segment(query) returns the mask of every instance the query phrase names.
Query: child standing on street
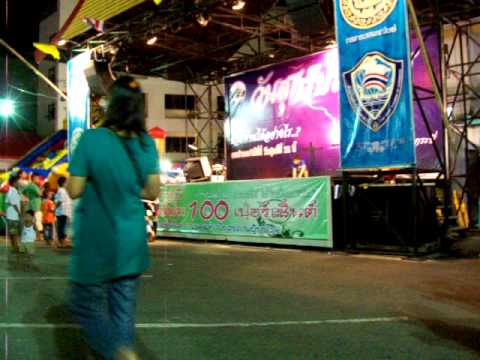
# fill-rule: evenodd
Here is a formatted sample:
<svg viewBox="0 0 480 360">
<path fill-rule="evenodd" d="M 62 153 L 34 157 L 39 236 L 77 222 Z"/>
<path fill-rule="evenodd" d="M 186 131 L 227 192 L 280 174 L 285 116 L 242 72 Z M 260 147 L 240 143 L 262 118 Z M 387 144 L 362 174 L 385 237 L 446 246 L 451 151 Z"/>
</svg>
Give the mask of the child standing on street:
<svg viewBox="0 0 480 360">
<path fill-rule="evenodd" d="M 56 207 L 57 231 L 57 242 L 56 246 L 61 248 L 66 247 L 67 231 L 68 224 L 71 217 L 71 200 L 65 188 L 66 178 L 64 177 L 60 177 L 57 182 L 59 187 L 57 193 L 54 198 Z"/>
<path fill-rule="evenodd" d="M 46 243 L 50 245 L 53 239 L 53 226 L 55 222 L 55 204 L 53 200 L 53 194 L 51 191 L 47 191 L 44 199 L 42 203 L 42 212 L 43 216 L 42 217 L 43 221 L 44 233 L 44 239 Z"/>
<path fill-rule="evenodd" d="M 41 239 L 41 235 L 43 231 L 42 214 L 41 208 L 42 200 L 41 198 L 42 196 L 41 184 L 42 180 L 38 174 L 32 174 L 31 178 L 31 182 L 23 189 L 22 193 L 28 200 L 27 210 L 32 210 L 34 213 L 34 217 L 35 227 L 38 231 L 39 239 Z"/>
<path fill-rule="evenodd" d="M 9 180 L 10 187 L 6 196 L 6 212 L 7 226 L 8 234 L 12 249 L 13 252 L 18 253 L 19 249 L 20 224 L 21 212 L 21 198 L 18 189 L 18 183 L 19 179 L 17 175 L 12 175 Z"/>
<path fill-rule="evenodd" d="M 21 240 L 21 249 L 31 260 L 35 252 L 35 243 L 37 235 L 37 231 L 34 223 L 35 217 L 35 212 L 32 210 L 27 210 L 23 218 L 23 222 Z"/>
</svg>

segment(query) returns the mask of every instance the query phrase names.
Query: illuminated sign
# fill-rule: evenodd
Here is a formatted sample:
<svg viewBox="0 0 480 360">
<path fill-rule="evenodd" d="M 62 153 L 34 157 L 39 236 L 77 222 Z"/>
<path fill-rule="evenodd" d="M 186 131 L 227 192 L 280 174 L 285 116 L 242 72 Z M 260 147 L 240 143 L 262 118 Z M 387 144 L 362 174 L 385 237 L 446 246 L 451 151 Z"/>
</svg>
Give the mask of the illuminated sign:
<svg viewBox="0 0 480 360">
<path fill-rule="evenodd" d="M 70 158 L 83 132 L 89 127 L 90 109 L 90 89 L 85 74 L 85 70 L 90 61 L 91 52 L 84 52 L 67 62 L 67 84 L 68 106 L 67 116 L 68 122 L 68 137 L 69 156 Z"/>
<path fill-rule="evenodd" d="M 339 109 L 338 96 L 339 89 L 338 62 L 338 52 L 333 48 L 322 52 L 226 79 L 227 99 L 230 117 L 226 127 L 229 156 L 231 164 L 229 173 L 231 178 L 284 177 L 289 175 L 292 158 L 297 154 L 311 165 L 310 174 L 334 172 L 338 166 L 339 123 L 338 118 Z M 317 161 L 315 155 L 323 157 L 323 161 Z"/>
</svg>

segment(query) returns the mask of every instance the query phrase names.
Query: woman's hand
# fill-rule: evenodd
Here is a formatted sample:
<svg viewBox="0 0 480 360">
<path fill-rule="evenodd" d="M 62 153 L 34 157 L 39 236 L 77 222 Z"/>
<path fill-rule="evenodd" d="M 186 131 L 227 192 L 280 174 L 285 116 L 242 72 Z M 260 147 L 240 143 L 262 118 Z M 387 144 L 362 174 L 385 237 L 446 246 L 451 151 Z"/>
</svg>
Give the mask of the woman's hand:
<svg viewBox="0 0 480 360">
<path fill-rule="evenodd" d="M 80 198 L 85 189 L 87 177 L 70 176 L 67 182 L 66 189 L 71 199 L 75 199 Z"/>
<path fill-rule="evenodd" d="M 153 201 L 159 198 L 161 185 L 160 176 L 157 174 L 152 174 L 147 177 L 147 180 L 145 185 L 142 191 L 141 196 L 142 199 Z"/>
</svg>

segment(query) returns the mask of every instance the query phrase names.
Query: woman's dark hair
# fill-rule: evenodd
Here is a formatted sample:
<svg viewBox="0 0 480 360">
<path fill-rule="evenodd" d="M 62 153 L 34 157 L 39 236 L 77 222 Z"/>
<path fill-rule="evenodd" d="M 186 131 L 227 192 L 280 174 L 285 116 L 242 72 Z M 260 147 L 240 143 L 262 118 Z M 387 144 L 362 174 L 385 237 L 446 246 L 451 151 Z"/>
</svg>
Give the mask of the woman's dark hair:
<svg viewBox="0 0 480 360">
<path fill-rule="evenodd" d="M 110 90 L 110 99 L 106 115 L 106 119 L 103 126 L 117 131 L 124 131 L 130 135 L 134 134 L 139 135 L 146 132 L 145 125 L 145 110 L 144 95 L 139 84 L 133 77 L 127 76 L 122 76 L 114 82 Z"/>
</svg>

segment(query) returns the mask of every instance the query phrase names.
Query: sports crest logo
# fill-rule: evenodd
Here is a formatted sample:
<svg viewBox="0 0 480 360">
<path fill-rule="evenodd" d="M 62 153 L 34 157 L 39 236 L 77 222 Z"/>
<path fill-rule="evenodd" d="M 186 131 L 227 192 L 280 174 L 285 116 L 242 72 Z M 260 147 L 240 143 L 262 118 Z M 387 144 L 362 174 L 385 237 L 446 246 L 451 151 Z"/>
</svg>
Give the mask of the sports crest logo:
<svg viewBox="0 0 480 360">
<path fill-rule="evenodd" d="M 376 132 L 380 130 L 388 121 L 391 116 L 395 111 L 402 93 L 404 65 L 402 60 L 394 60 L 389 58 L 378 52 L 374 52 L 366 54 L 358 64 L 351 70 L 343 74 L 345 84 L 345 88 L 350 105 L 359 118 L 367 127 Z"/>
<path fill-rule="evenodd" d="M 394 10 L 398 0 L 340 0 L 340 10 L 345 21 L 353 27 L 360 29 L 366 29 L 371 28 L 385 21 L 385 20 Z"/>
</svg>

